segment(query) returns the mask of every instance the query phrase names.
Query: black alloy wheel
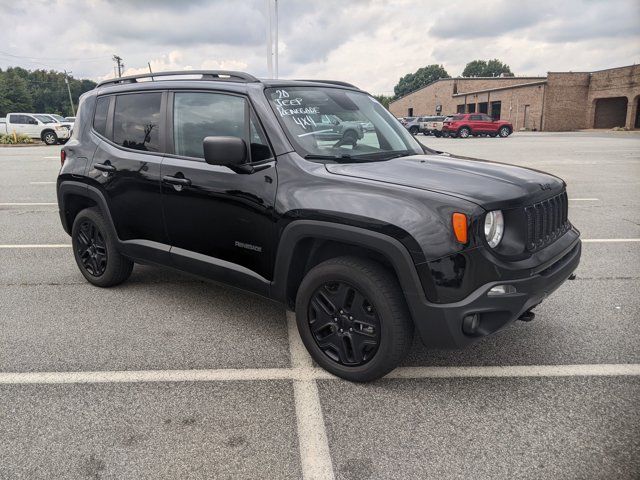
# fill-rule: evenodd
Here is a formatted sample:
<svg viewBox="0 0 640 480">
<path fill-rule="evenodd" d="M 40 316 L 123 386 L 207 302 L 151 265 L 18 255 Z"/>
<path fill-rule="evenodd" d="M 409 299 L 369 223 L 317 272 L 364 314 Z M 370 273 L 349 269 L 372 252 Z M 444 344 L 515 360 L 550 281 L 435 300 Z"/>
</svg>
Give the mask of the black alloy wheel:
<svg viewBox="0 0 640 480">
<path fill-rule="evenodd" d="M 308 316 L 309 328 L 316 343 L 326 356 L 338 364 L 349 366 L 359 366 L 368 362 L 377 352 L 380 342 L 380 320 L 371 302 L 356 288 L 344 282 L 337 281 L 324 284 L 314 292 L 309 305 Z"/>
<path fill-rule="evenodd" d="M 95 223 L 86 218 L 80 225 L 76 235 L 76 247 L 78 256 L 85 270 L 91 275 L 95 277 L 99 277 L 104 274 L 107 266 L 107 251 L 105 239 Z"/>
</svg>

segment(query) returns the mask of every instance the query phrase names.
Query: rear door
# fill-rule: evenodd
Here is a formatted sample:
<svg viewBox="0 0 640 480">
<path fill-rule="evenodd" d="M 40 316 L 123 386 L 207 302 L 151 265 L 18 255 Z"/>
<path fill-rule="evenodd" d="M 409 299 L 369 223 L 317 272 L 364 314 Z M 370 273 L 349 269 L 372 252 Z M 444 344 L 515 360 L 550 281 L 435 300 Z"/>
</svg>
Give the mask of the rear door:
<svg viewBox="0 0 640 480">
<path fill-rule="evenodd" d="M 483 132 L 488 133 L 496 133 L 497 131 L 497 125 L 490 116 L 486 114 L 482 114 L 481 116 L 481 120 Z"/>
<path fill-rule="evenodd" d="M 474 133 L 481 133 L 483 132 L 485 127 L 484 122 L 482 122 L 482 115 L 478 114 L 473 114 L 469 116 L 469 125 Z"/>
<path fill-rule="evenodd" d="M 160 169 L 164 148 L 165 127 L 163 114 L 166 103 L 166 91 L 146 91 L 98 97 L 96 105 L 92 131 L 98 145 L 89 169 L 88 174 L 103 193 L 108 205 L 119 239 L 130 242 L 130 246 L 143 255 L 154 254 L 153 250 L 164 250 L 168 258 L 168 242 L 162 215 L 160 183 Z"/>
<path fill-rule="evenodd" d="M 170 151 L 164 159 L 162 167 L 162 188 L 164 216 L 171 245 L 171 259 L 179 268 L 212 278 L 220 277 L 224 281 L 237 274 L 258 278 L 258 283 L 263 284 L 263 279 L 271 279 L 275 231 L 273 210 L 277 183 L 275 160 L 261 127 L 246 97 L 237 94 L 206 91 L 176 91 L 170 93 L 168 120 L 171 131 L 168 138 Z M 204 161 L 203 139 L 208 136 L 234 136 L 243 138 L 249 147 L 249 156 L 256 169 L 255 173 L 238 173 L 225 166 L 211 165 Z"/>
</svg>

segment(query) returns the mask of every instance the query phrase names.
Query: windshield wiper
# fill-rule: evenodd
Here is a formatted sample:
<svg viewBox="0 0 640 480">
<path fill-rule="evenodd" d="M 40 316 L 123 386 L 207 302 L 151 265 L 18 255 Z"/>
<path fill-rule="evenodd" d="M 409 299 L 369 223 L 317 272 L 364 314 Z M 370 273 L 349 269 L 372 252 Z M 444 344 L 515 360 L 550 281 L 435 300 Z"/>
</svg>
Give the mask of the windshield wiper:
<svg viewBox="0 0 640 480">
<path fill-rule="evenodd" d="M 313 160 L 341 160 L 343 159 L 350 160 L 354 158 L 350 155 L 346 154 L 338 155 L 332 155 L 312 154 L 308 154 L 304 156 L 304 159 Z"/>
</svg>

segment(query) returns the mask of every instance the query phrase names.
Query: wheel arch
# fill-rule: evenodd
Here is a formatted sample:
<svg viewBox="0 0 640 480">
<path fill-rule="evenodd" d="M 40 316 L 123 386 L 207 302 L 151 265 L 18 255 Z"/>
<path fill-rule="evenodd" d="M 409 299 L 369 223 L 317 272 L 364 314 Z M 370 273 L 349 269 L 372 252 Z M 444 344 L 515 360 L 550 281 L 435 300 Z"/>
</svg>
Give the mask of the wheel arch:
<svg viewBox="0 0 640 480">
<path fill-rule="evenodd" d="M 98 207 L 105 218 L 109 227 L 118 239 L 112 218 L 104 195 L 96 188 L 81 182 L 65 180 L 59 183 L 58 188 L 58 197 L 59 211 L 64 230 L 70 235 L 73 222 L 78 213 L 86 208 L 94 207 Z"/>
<path fill-rule="evenodd" d="M 372 259 L 377 261 L 391 270 L 395 275 L 399 282 L 410 310 L 415 297 L 425 298 L 420 279 L 415 265 L 407 249 L 396 239 L 380 233 L 353 226 L 313 220 L 300 220 L 287 225 L 282 234 L 276 257 L 271 294 L 272 298 L 282 302 L 293 311 L 298 288 L 303 277 L 314 266 L 330 258 L 347 255 Z"/>
<path fill-rule="evenodd" d="M 44 137 L 46 134 L 46 133 L 50 132 L 57 136 L 56 132 L 52 129 L 50 128 L 46 128 L 42 130 L 40 135 L 40 139 L 44 141 Z"/>
</svg>

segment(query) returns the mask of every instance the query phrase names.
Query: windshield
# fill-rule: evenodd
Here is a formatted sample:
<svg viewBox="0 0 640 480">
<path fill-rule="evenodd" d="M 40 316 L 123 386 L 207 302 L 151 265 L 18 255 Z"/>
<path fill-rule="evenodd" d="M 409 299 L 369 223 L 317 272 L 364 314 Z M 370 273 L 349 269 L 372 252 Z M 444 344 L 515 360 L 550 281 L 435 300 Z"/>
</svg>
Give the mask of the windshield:
<svg viewBox="0 0 640 480">
<path fill-rule="evenodd" d="M 342 162 L 369 161 L 380 161 L 407 155 L 420 154 L 424 153 L 421 146 L 405 128 L 377 101 L 365 93 L 326 87 L 281 87 L 265 89 L 266 95 L 280 123 L 299 154 L 308 159 Z"/>
<path fill-rule="evenodd" d="M 48 115 L 34 115 L 34 117 L 35 117 L 43 123 L 47 124 L 50 123 L 56 123 L 56 120 L 55 120 Z"/>
<path fill-rule="evenodd" d="M 60 116 L 62 115 L 52 114 L 48 114 L 59 122 L 64 121 L 64 117 Z"/>
</svg>

